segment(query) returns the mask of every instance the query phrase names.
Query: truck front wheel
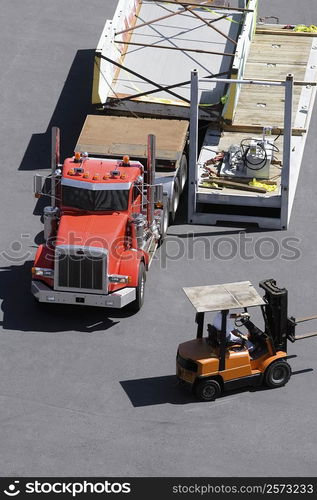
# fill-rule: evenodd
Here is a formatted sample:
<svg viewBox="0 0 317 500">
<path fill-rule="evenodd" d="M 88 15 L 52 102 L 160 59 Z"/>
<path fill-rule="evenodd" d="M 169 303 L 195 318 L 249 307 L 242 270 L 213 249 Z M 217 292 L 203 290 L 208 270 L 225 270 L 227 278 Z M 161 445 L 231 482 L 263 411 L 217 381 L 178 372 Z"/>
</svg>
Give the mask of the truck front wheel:
<svg viewBox="0 0 317 500">
<path fill-rule="evenodd" d="M 138 312 L 141 308 L 144 302 L 144 297 L 146 278 L 146 273 L 145 266 L 143 262 L 141 262 L 139 266 L 138 280 L 138 284 L 136 288 L 136 299 L 130 304 L 129 309 L 133 312 Z"/>
</svg>

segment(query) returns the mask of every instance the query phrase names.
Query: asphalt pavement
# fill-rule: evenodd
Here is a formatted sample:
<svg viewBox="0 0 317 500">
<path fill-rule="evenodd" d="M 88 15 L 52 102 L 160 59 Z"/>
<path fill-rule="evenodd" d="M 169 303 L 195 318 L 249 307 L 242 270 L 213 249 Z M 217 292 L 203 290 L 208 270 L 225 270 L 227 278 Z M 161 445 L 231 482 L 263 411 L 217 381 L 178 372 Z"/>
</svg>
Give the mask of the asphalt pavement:
<svg viewBox="0 0 317 500">
<path fill-rule="evenodd" d="M 283 232 L 249 230 L 243 235 L 239 227 L 189 226 L 183 223 L 184 199 L 175 225 L 169 228 L 169 236 L 155 257 L 148 276 L 144 308 L 135 315 L 98 309 L 63 307 L 38 307 L 30 294 L 30 270 L 35 250 L 42 237 L 42 225 L 32 193 L 32 175 L 49 167 L 49 137 L 52 124 L 62 129 L 62 156 L 70 155 L 88 109 L 93 61 L 93 53 L 106 18 L 112 17 L 117 0 L 54 0 L 2 0 L 0 40 L 0 176 L 0 228 L 1 248 L 0 298 L 2 302 L 0 316 L 0 476 L 315 476 L 317 464 L 316 420 L 317 338 L 290 345 L 293 376 L 284 388 L 273 390 L 247 390 L 230 393 L 213 403 L 201 403 L 178 387 L 175 375 L 175 357 L 178 344 L 195 336 L 194 311 L 182 291 L 182 287 L 245 280 L 258 284 L 260 280 L 272 277 L 289 290 L 289 312 L 296 317 L 317 313 L 316 253 L 317 243 L 317 205 L 316 188 L 317 128 L 316 107 L 312 118 L 289 229 Z M 282 24 L 317 24 L 317 6 L 314 0 L 260 0 L 259 17 L 276 16 Z M 311 330 L 317 330 L 316 324 L 307 326 Z"/>
</svg>

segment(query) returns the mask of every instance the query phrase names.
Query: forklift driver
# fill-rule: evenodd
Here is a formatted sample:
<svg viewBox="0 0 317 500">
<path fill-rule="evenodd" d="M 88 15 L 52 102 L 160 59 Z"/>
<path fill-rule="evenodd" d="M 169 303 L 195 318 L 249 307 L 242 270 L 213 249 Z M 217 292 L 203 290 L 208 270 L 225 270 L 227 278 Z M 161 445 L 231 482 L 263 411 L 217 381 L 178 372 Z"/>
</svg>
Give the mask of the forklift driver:
<svg viewBox="0 0 317 500">
<path fill-rule="evenodd" d="M 235 320 L 243 317 L 246 313 L 234 313 L 230 314 L 230 311 L 227 315 L 226 328 L 226 342 L 228 346 L 236 344 L 241 345 L 245 345 L 251 354 L 254 350 L 255 346 L 249 339 L 250 333 L 243 335 L 237 328 L 235 324 Z M 218 312 L 215 316 L 213 322 L 213 327 L 220 333 L 222 326 L 222 313 Z"/>
</svg>

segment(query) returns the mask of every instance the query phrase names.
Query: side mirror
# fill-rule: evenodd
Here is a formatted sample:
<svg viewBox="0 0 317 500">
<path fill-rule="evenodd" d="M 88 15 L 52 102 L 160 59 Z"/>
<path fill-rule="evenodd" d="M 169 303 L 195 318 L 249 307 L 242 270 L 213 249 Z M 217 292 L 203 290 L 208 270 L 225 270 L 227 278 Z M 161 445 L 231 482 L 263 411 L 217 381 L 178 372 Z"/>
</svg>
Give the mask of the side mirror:
<svg viewBox="0 0 317 500">
<path fill-rule="evenodd" d="M 163 203 L 163 185 L 161 184 L 155 184 L 154 187 L 154 203 L 158 203 L 159 202 Z"/>
<path fill-rule="evenodd" d="M 47 177 L 44 177 L 40 174 L 35 174 L 33 178 L 33 190 L 35 198 L 40 198 L 43 193 L 43 188 L 46 178 Z"/>
</svg>

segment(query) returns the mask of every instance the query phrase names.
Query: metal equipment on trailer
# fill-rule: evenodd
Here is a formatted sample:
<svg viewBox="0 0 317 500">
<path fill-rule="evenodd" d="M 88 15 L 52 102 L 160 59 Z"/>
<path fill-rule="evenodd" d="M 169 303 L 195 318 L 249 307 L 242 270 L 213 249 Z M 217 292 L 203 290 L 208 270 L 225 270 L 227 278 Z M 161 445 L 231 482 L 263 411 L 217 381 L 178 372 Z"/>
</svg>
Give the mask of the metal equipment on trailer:
<svg viewBox="0 0 317 500">
<path fill-rule="evenodd" d="M 295 327 L 299 323 L 317 318 L 317 316 L 297 319 L 288 316 L 288 309 L 287 305 L 288 293 L 285 288 L 279 288 L 274 279 L 263 280 L 259 285 L 265 292 L 263 299 L 249 281 L 217 285 L 184 288 L 184 292 L 196 310 L 197 335 L 196 339 L 180 344 L 177 351 L 176 364 L 177 378 L 191 388 L 199 399 L 206 401 L 214 400 L 223 391 L 250 386 L 258 386 L 264 383 L 271 388 L 281 387 L 287 383 L 291 375 L 291 368 L 287 361 L 287 341 L 293 342 L 308 337 L 317 336 L 316 332 L 295 336 Z M 227 319 L 230 310 L 241 310 L 235 315 L 235 330 L 242 340 L 238 345 L 234 339 L 231 343 L 226 340 L 227 332 Z M 221 311 L 221 325 L 219 329 L 209 324 L 207 337 L 203 337 L 205 313 Z M 247 310 L 252 307 L 261 307 L 264 325 L 262 329 L 258 328 L 250 319 L 250 314 Z M 249 351 L 246 338 L 237 331 L 242 325 L 246 327 L 253 345 L 253 349 Z"/>
</svg>

